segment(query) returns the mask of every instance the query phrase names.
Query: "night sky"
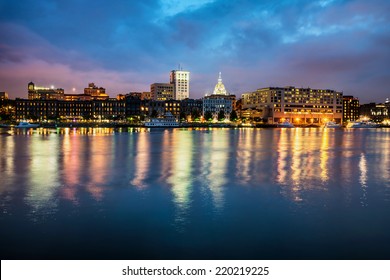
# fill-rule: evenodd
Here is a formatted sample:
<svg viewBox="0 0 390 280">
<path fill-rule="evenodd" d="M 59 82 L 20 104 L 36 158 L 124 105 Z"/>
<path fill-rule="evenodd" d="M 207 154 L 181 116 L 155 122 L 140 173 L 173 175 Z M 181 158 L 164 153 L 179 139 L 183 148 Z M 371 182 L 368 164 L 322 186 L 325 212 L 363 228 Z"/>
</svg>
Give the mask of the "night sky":
<svg viewBox="0 0 390 280">
<path fill-rule="evenodd" d="M 0 0 L 0 91 L 7 91 L 11 98 L 20 97 L 27 98 L 27 83 L 33 81 L 36 85 L 62 87 L 66 93 L 81 93 L 90 81 L 105 88 L 111 97 L 132 91 L 149 91 L 151 82 L 169 82 L 169 72 L 181 65 L 182 69 L 191 71 L 190 97 L 199 98 L 213 91 L 220 70 L 227 90 L 239 97 L 242 93 L 270 86 L 289 86 L 334 89 L 360 98 L 361 103 L 374 102 L 384 102 L 390 95 L 390 0 L 340 1 L 324 0 L 320 1 L 196 0 L 143 1 L 63 0 Z"/>
</svg>

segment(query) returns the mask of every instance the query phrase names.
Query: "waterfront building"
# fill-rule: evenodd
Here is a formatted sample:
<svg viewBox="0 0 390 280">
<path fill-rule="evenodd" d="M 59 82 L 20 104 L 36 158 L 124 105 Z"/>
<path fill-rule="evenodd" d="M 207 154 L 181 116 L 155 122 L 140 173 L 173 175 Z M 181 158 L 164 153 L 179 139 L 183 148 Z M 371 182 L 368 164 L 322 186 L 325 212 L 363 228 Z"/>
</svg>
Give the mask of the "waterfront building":
<svg viewBox="0 0 390 280">
<path fill-rule="evenodd" d="M 181 111 L 185 116 L 187 119 L 194 120 L 202 115 L 203 109 L 203 99 L 192 99 L 186 98 L 188 99 L 181 100 L 180 105 L 181 103 Z"/>
<path fill-rule="evenodd" d="M 140 98 L 140 96 L 135 94 L 130 93 L 125 96 L 125 103 L 126 117 L 128 118 L 132 118 L 139 117 L 146 114 L 146 112 L 145 107 L 146 109 L 145 101 Z"/>
<path fill-rule="evenodd" d="M 55 89 L 54 87 L 49 88 L 45 87 L 41 87 L 35 86 L 34 82 L 30 82 L 29 84 L 28 82 L 28 99 L 31 100 L 63 100 L 64 98 L 64 89 L 60 88 Z"/>
<path fill-rule="evenodd" d="M 123 100 L 110 99 L 108 100 L 93 100 L 92 103 L 92 113 L 95 119 L 102 120 L 117 120 L 124 119 L 126 111 L 125 106 L 125 101 Z"/>
<path fill-rule="evenodd" d="M 20 121 L 23 120 L 32 119 L 41 121 L 46 120 L 55 120 L 58 116 L 58 109 L 57 105 L 59 100 L 53 99 L 42 100 L 36 99 L 18 99 L 18 97 L 15 101 L 15 114 L 16 120 Z"/>
<path fill-rule="evenodd" d="M 343 97 L 343 122 L 348 122 L 357 120 L 360 118 L 359 113 L 360 106 L 359 103 L 359 99 L 356 97 L 348 95 Z"/>
<path fill-rule="evenodd" d="M 360 105 L 359 113 L 360 117 L 361 118 L 365 119 L 369 119 L 375 122 L 382 122 L 385 120 L 389 119 L 390 113 L 390 108 L 389 103 L 382 103 L 378 104 L 374 103 L 370 103 L 368 104 L 364 104 Z"/>
<path fill-rule="evenodd" d="M 162 101 L 167 100 L 174 99 L 174 88 L 173 84 L 167 83 L 154 83 L 152 84 L 151 85 L 151 90 L 152 100 L 158 101 Z"/>
<path fill-rule="evenodd" d="M 179 100 L 171 100 L 173 99 L 164 101 L 165 111 L 164 109 L 164 114 L 167 112 L 171 112 L 173 116 L 178 117 L 180 117 L 181 109 L 181 104 Z"/>
<path fill-rule="evenodd" d="M 183 100 L 190 97 L 189 96 L 190 87 L 189 85 L 190 77 L 190 73 L 189 71 L 177 70 L 172 70 L 170 74 L 170 82 L 173 86 L 173 99 L 178 100 Z"/>
<path fill-rule="evenodd" d="M 8 100 L 8 93 L 6 92 L 0 92 L 0 100 Z"/>
<path fill-rule="evenodd" d="M 107 100 L 95 100 L 83 101 L 77 100 L 73 101 L 57 100 L 38 100 L 16 99 L 15 105 L 16 115 L 16 119 L 19 120 L 31 119 L 40 121 L 60 119 L 69 121 L 90 120 L 115 120 L 124 118 L 126 113 L 125 106 L 125 101 L 113 99 Z"/>
<path fill-rule="evenodd" d="M 236 99 L 235 95 L 229 95 L 222 81 L 221 71 L 219 75 L 217 83 L 214 89 L 213 94 L 207 95 L 203 98 L 203 117 L 208 111 L 212 114 L 214 119 L 216 119 L 218 114 L 222 111 L 226 117 L 224 118 L 229 118 L 230 114 L 234 108 Z"/>
<path fill-rule="evenodd" d="M 242 94 L 242 106 L 243 110 L 247 109 L 256 110 L 256 116 L 265 120 L 269 123 L 279 123 L 287 120 L 296 124 L 321 124 L 331 120 L 341 124 L 342 120 L 342 106 L 343 96 L 342 92 L 326 89 L 296 88 L 291 86 L 289 87 L 271 87 L 258 89 L 254 92 L 246 93 Z"/>
</svg>

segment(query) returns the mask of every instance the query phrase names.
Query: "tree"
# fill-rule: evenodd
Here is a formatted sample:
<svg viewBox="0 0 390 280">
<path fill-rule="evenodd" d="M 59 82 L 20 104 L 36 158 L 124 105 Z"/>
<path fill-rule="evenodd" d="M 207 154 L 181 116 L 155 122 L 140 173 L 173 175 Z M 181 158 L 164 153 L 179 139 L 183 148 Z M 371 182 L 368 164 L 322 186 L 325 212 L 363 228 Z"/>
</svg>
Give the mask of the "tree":
<svg viewBox="0 0 390 280">
<path fill-rule="evenodd" d="M 180 112 L 180 121 L 185 121 L 187 117 L 186 113 L 184 112 Z"/>
<path fill-rule="evenodd" d="M 232 121 L 236 121 L 238 118 L 237 114 L 235 110 L 232 110 L 232 111 L 230 115 L 230 120 Z"/>
<path fill-rule="evenodd" d="M 198 109 L 194 108 L 191 114 L 192 119 L 195 120 L 199 120 L 199 119 L 201 115 Z"/>
<path fill-rule="evenodd" d="M 220 110 L 218 114 L 218 121 L 223 121 L 225 118 L 225 112 L 222 110 Z"/>
<path fill-rule="evenodd" d="M 206 121 L 211 121 L 213 119 L 213 115 L 212 114 L 210 111 L 206 111 L 208 112 L 205 112 L 204 119 L 205 117 Z"/>
</svg>

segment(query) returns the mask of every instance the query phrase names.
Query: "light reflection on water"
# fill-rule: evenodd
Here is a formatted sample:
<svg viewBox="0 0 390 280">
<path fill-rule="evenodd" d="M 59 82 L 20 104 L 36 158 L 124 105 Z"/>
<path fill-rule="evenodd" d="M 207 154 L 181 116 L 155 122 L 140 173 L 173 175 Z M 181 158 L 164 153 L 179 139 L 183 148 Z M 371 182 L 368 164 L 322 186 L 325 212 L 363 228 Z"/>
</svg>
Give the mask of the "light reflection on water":
<svg viewBox="0 0 390 280">
<path fill-rule="evenodd" d="M 310 231 L 314 218 L 317 228 L 325 232 L 340 227 L 340 212 L 355 212 L 374 224 L 370 228 L 382 231 L 382 235 L 390 234 L 390 228 L 382 224 L 389 219 L 374 212 L 385 213 L 390 209 L 390 131 L 385 129 L 371 130 L 270 129 L 129 129 L 119 132 L 114 129 L 81 128 L 31 130 L 0 136 L 0 224 L 8 227 L 16 217 L 25 224 L 29 222 L 65 221 L 69 216 L 82 225 L 83 221 L 74 214 L 93 209 L 103 217 L 97 216 L 96 229 L 102 228 L 110 216 L 110 223 L 122 217 L 130 221 L 127 229 L 117 225 L 113 227 L 128 234 L 136 229 L 141 230 L 152 224 L 157 224 L 161 230 L 161 236 L 169 236 L 158 242 L 166 244 L 168 239 L 178 239 L 185 248 L 194 239 L 199 246 L 214 236 L 225 235 L 227 230 L 234 230 L 236 226 L 233 222 L 239 222 L 241 227 L 259 238 L 268 232 L 252 224 L 254 220 L 266 219 L 265 212 L 278 217 L 274 230 L 287 229 L 290 219 Z M 348 220 L 351 233 L 369 234 Z M 231 233 L 231 238 L 236 234 L 250 238 L 243 232 Z M 328 217 L 330 211 L 334 211 L 333 218 Z M 102 235 L 111 233 L 108 228 Z M 208 246 L 216 242 L 207 241 Z M 203 239 L 196 239 L 199 234 Z"/>
</svg>

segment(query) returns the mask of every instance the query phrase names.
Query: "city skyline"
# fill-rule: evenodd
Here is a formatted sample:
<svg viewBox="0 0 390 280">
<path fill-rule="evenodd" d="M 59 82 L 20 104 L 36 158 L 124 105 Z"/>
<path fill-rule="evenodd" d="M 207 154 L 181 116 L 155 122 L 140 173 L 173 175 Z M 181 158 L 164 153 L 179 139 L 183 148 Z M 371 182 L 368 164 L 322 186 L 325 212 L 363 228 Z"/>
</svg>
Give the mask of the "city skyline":
<svg viewBox="0 0 390 280">
<path fill-rule="evenodd" d="M 32 3 L 25 1 L 0 1 L 0 8 L 4 15 L 0 20 L 0 33 L 4 41 L 0 44 L 0 91 L 8 92 L 10 98 L 25 97 L 27 93 L 26 84 L 31 80 L 40 85 L 64 88 L 69 94 L 74 87 L 77 93 L 81 93 L 86 83 L 95 82 L 105 88 L 110 96 L 136 91 L 149 91 L 151 83 L 169 83 L 169 72 L 180 67 L 191 72 L 190 98 L 199 98 L 213 91 L 219 72 L 222 72 L 227 91 L 240 97 L 243 93 L 270 86 L 289 86 L 333 89 L 359 98 L 361 103 L 374 102 L 384 102 L 389 96 L 390 70 L 387 63 L 390 59 L 388 48 L 390 40 L 389 10 L 390 4 L 386 1 L 283 1 L 276 3 L 272 1 L 214 1 L 210 0 L 192 1 L 162 1 L 122 2 L 111 5 L 102 1 L 95 2 L 49 1 L 40 0 Z"/>
</svg>

